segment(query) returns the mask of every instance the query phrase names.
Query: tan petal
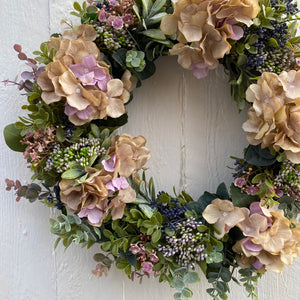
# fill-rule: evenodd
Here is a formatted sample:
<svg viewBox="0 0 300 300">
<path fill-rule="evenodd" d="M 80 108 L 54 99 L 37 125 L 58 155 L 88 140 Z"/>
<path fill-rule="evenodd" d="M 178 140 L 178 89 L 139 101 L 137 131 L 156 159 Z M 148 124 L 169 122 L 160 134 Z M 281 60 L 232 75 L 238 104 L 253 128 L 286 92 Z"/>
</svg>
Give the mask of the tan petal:
<svg viewBox="0 0 300 300">
<path fill-rule="evenodd" d="M 121 80 L 117 79 L 111 79 L 107 84 L 107 93 L 109 97 L 120 97 L 122 95 L 123 91 L 123 84 Z"/>
<path fill-rule="evenodd" d="M 205 209 L 202 215 L 205 220 L 210 224 L 215 224 L 218 220 L 220 218 L 221 212 L 217 206 L 212 204 L 209 204 Z"/>
<path fill-rule="evenodd" d="M 124 114 L 126 112 L 123 101 L 119 99 L 115 98 L 110 98 L 109 103 L 110 104 L 106 107 L 107 115 L 113 118 L 117 118 Z"/>
<path fill-rule="evenodd" d="M 177 19 L 175 16 L 171 15 L 167 15 L 163 17 L 161 21 L 160 28 L 164 34 L 168 35 L 172 35 L 176 33 L 177 29 Z"/>
</svg>

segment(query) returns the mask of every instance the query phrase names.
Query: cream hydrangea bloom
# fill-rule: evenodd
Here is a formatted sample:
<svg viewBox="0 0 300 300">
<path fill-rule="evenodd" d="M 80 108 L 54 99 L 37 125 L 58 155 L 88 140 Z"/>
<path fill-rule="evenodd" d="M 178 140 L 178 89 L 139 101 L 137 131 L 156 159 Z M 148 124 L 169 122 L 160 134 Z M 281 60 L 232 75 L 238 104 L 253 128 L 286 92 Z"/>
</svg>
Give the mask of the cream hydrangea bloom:
<svg viewBox="0 0 300 300">
<path fill-rule="evenodd" d="M 270 212 L 272 219 L 272 224 L 264 228 L 260 227 L 261 231 L 257 234 L 250 236 L 242 230 L 246 237 L 235 244 L 233 249 L 238 255 L 238 261 L 245 267 L 245 263 L 249 262 L 247 268 L 256 264 L 262 269 L 269 270 L 280 273 L 286 264 L 291 265 L 294 258 L 298 257 L 300 245 L 300 236 L 299 223 L 292 221 L 296 228 L 291 228 L 291 222 L 285 217 L 281 211 Z M 251 222 L 252 224 L 248 223 L 249 227 L 257 228 L 257 224 Z M 241 223 L 237 226 L 241 228 Z M 251 217 L 259 214 L 254 214 Z M 241 222 L 245 224 L 245 221 Z"/>
<path fill-rule="evenodd" d="M 277 151 L 284 149 L 288 159 L 294 163 L 300 163 L 300 71 L 292 70 L 288 72 L 283 71 L 280 75 L 273 73 L 266 72 L 258 79 L 257 83 L 249 86 L 246 93 L 246 100 L 253 103 L 252 107 L 248 111 L 248 120 L 243 125 L 243 129 L 248 132 L 247 137 L 249 143 L 253 145 L 261 144 L 262 148 L 268 147 L 272 147 Z"/>
<path fill-rule="evenodd" d="M 209 66 L 218 66 L 218 60 L 230 51 L 231 47 L 227 39 L 238 39 L 238 34 L 240 38 L 243 30 L 234 25 L 239 22 L 250 26 L 252 23 L 252 19 L 256 17 L 260 9 L 259 5 L 257 0 L 179 0 L 173 1 L 174 7 L 174 13 L 163 17 L 161 24 L 161 30 L 167 35 L 172 35 L 177 33 L 177 39 L 180 45 L 175 45 L 170 52 L 173 55 L 181 54 L 178 61 L 184 68 L 189 69 L 192 64 L 196 64 L 202 62 Z M 196 50 L 188 49 L 187 45 Z"/>
<path fill-rule="evenodd" d="M 133 174 L 137 171 L 141 169 L 151 157 L 150 151 L 145 145 L 147 140 L 142 136 L 134 137 L 128 134 L 123 134 L 120 136 L 116 137 L 115 147 L 110 150 L 110 153 L 116 153 L 115 174 L 116 177 L 118 173 L 121 176 L 128 177 Z"/>
<path fill-rule="evenodd" d="M 219 239 L 223 237 L 230 229 L 245 219 L 245 216 L 242 209 L 238 207 L 234 207 L 233 203 L 228 200 L 222 200 L 217 198 L 213 200 L 211 204 L 207 206 L 203 213 L 203 218 L 210 224 L 214 224 L 219 233 L 215 232 L 215 236 Z"/>
</svg>

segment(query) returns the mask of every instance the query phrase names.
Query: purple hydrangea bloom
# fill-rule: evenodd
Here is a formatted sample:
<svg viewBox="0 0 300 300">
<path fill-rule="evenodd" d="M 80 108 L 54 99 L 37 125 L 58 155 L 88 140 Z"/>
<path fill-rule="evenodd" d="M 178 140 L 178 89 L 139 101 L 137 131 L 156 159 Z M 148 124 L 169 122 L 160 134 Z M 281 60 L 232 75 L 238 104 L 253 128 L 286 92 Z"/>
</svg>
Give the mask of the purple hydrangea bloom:
<svg viewBox="0 0 300 300">
<path fill-rule="evenodd" d="M 107 90 L 107 83 L 111 80 L 110 76 L 106 74 L 105 69 L 98 66 L 96 59 L 91 55 L 83 57 L 82 62 L 83 63 L 71 65 L 69 67 L 77 78 L 80 80 L 83 85 L 96 85 L 98 86 L 100 90 L 105 91 Z"/>
</svg>

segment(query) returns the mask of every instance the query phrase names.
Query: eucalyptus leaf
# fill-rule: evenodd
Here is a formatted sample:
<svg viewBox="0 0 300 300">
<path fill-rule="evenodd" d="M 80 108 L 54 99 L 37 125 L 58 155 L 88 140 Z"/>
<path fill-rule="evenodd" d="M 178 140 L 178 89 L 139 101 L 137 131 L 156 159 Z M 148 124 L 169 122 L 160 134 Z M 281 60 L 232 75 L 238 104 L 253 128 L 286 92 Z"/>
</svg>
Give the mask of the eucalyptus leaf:
<svg viewBox="0 0 300 300">
<path fill-rule="evenodd" d="M 17 129 L 15 125 L 16 124 L 8 124 L 4 129 L 3 133 L 5 141 L 7 145 L 11 150 L 19 152 L 24 152 L 26 148 L 26 145 L 21 144 L 20 140 L 21 141 L 23 137 L 21 135 L 21 129 Z"/>
<path fill-rule="evenodd" d="M 200 281 L 200 277 L 198 273 L 196 272 L 189 272 L 185 274 L 183 279 L 185 283 L 196 283 Z"/>
</svg>

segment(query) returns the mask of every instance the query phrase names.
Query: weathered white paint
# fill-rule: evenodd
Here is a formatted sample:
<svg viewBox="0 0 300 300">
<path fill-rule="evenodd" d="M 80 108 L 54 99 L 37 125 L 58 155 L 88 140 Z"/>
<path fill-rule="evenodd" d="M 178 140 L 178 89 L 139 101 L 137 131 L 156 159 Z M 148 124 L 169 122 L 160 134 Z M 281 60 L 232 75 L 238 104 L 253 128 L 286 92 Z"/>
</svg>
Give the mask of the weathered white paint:
<svg viewBox="0 0 300 300">
<path fill-rule="evenodd" d="M 231 165 L 230 155 L 240 156 L 246 142 L 240 126 L 246 117 L 245 113 L 238 114 L 235 104 L 231 102 L 226 76 L 221 68 L 211 73 L 207 79 L 199 81 L 178 66 L 174 57 L 159 59 L 157 66 L 157 73 L 135 92 L 135 98 L 128 108 L 130 123 L 120 131 L 135 135 L 142 134 L 147 137 L 149 146 L 152 151 L 152 160 L 148 165 L 150 174 L 154 174 L 157 188 L 169 191 L 175 186 L 178 192 L 183 187 L 196 198 L 205 190 L 214 191 L 218 183 L 223 181 L 229 184 L 231 180 L 231 171 L 226 167 Z M 125 275 L 113 269 L 107 278 L 96 279 L 90 272 L 94 267 L 92 256 L 97 250 L 97 246 L 88 251 L 72 245 L 65 254 L 61 246 L 55 253 L 53 249 L 55 237 L 50 234 L 48 220 L 55 213 L 39 204 L 30 205 L 24 201 L 16 203 L 12 194 L 4 190 L 4 178 L 20 179 L 23 183 L 30 182 L 30 173 L 26 166 L 21 154 L 11 152 L 6 146 L 1 133 L 0 138 L 0 182 L 1 192 L 0 245 L 0 300 L 76 300 L 83 299 L 98 300 L 167 300 L 172 299 L 173 290 L 166 285 L 159 284 L 153 279 L 146 279 L 142 285 L 128 280 Z M 13 44 L 20 43 L 27 54 L 38 48 L 41 42 L 48 39 L 50 33 L 63 31 L 60 20 L 67 17 L 72 5 L 72 0 L 47 0 L 16 1 L 1 0 L 1 16 L 0 20 L 2 52 L 0 58 L 1 74 L 0 79 L 13 78 L 23 70 L 23 66 L 12 49 Z M 258 294 L 260 300 L 300 299 L 300 289 L 298 277 L 300 270 L 300 259 L 292 267 L 286 268 L 282 275 L 268 274 L 258 283 Z M 1 132 L 6 124 L 16 121 L 16 116 L 21 113 L 21 107 L 25 100 L 14 87 L 5 87 L 0 84 L 1 122 Z M 198 300 L 209 299 L 205 291 L 208 286 L 203 278 L 201 284 L 192 287 L 195 293 L 193 298 Z M 232 284 L 230 299 L 248 299 L 242 288 Z"/>
</svg>

